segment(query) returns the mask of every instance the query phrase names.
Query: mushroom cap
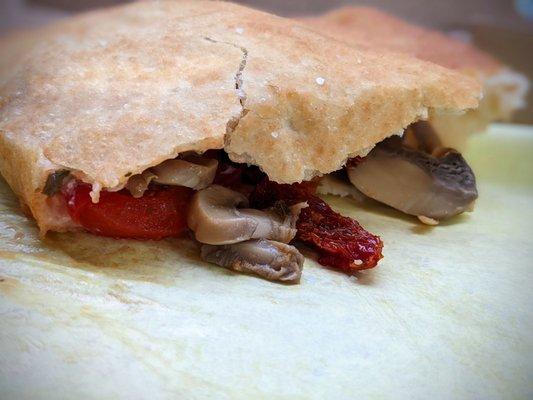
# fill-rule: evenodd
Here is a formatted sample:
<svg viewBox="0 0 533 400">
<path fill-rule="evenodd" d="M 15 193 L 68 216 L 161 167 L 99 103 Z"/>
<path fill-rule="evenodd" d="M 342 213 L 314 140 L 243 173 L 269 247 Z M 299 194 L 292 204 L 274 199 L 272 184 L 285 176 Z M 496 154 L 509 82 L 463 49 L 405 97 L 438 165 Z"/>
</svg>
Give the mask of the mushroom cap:
<svg viewBox="0 0 533 400">
<path fill-rule="evenodd" d="M 357 167 L 347 168 L 348 177 L 354 186 L 369 197 L 411 215 L 422 216 L 438 220 L 454 216 L 470 209 L 472 203 L 478 196 L 474 174 L 460 153 L 449 149 L 438 157 L 402 146 L 400 137 L 394 137 L 386 140 L 374 148 L 365 159 Z"/>
<path fill-rule="evenodd" d="M 188 156 L 188 158 L 167 160 L 152 168 L 153 173 L 156 175 L 154 181 L 161 184 L 170 185 L 176 185 L 188 187 L 197 190 L 203 189 L 210 185 L 214 180 L 218 164 L 217 160 L 210 158 L 205 158 L 198 156 Z"/>
<path fill-rule="evenodd" d="M 249 200 L 242 194 L 219 185 L 212 185 L 207 188 L 196 192 L 191 201 L 188 214 L 188 226 L 194 233 L 196 239 L 203 244 L 220 245 L 235 243 L 253 239 L 270 239 L 282 242 L 288 242 L 293 239 L 296 234 L 295 225 L 299 208 L 291 207 L 289 215 L 282 215 L 275 210 L 259 210 L 246 208 Z"/>
<path fill-rule="evenodd" d="M 141 174 L 137 174 L 130 177 L 125 187 L 131 194 L 133 197 L 138 198 L 142 197 L 144 193 L 148 188 L 151 181 L 157 177 L 150 170 L 146 170 Z"/>
</svg>

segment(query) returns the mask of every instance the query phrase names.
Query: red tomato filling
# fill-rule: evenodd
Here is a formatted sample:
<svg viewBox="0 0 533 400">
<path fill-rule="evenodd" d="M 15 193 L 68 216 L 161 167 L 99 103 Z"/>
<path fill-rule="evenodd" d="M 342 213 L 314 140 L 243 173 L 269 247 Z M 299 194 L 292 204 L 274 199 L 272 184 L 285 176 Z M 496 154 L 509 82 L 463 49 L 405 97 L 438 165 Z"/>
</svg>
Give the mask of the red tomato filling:
<svg viewBox="0 0 533 400">
<path fill-rule="evenodd" d="M 126 190 L 115 192 L 101 191 L 99 203 L 93 203 L 89 195 L 92 186 L 82 183 L 73 184 L 63 188 L 62 193 L 66 200 L 69 213 L 72 219 L 90 232 L 98 235 L 122 238 L 147 239 L 160 239 L 165 237 L 181 235 L 187 228 L 186 219 L 187 209 L 193 190 L 185 187 L 179 187 L 155 186 L 146 191 L 142 197 L 136 199 Z"/>
</svg>

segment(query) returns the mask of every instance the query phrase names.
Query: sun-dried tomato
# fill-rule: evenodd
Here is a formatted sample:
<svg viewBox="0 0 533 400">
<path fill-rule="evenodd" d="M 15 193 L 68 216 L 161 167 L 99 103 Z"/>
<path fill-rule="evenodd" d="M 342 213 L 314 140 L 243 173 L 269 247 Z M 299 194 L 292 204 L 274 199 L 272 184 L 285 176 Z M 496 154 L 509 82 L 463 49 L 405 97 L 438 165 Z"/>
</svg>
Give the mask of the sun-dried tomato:
<svg viewBox="0 0 533 400">
<path fill-rule="evenodd" d="M 320 198 L 313 196 L 307 200 L 309 206 L 301 211 L 297 224 L 297 238 L 305 243 L 314 247 L 319 254 L 318 262 L 324 265 L 340 269 L 347 273 L 352 273 L 356 271 L 375 267 L 382 256 L 383 243 L 380 238 L 363 229 L 356 220 L 341 215 L 333 210 Z"/>
<path fill-rule="evenodd" d="M 242 184 L 242 178 L 243 168 L 227 163 L 219 162 L 215 178 L 213 183 L 224 186 L 230 188 Z"/>
<path fill-rule="evenodd" d="M 341 215 L 333 210 L 321 199 L 314 194 L 316 189 L 316 182 L 310 182 L 290 185 L 273 183 L 266 178 L 257 186 L 250 199 L 254 207 L 265 208 L 272 205 L 275 201 L 283 200 L 290 204 L 307 201 L 308 207 L 301 211 L 297 224 L 298 231 L 296 238 L 313 247 L 319 255 L 318 261 L 323 265 L 339 269 L 347 273 L 351 273 L 361 270 L 375 267 L 382 256 L 383 243 L 380 238 L 368 232 L 355 220 Z"/>
<path fill-rule="evenodd" d="M 271 181 L 267 178 L 264 178 L 255 188 L 250 197 L 250 202 L 253 207 L 260 209 L 266 208 L 272 206 L 277 200 L 283 200 L 291 205 L 300 202 L 306 201 L 310 196 L 314 196 L 318 184 L 318 180 L 314 180 L 300 183 L 290 184 L 279 184 Z"/>
<path fill-rule="evenodd" d="M 244 164 L 234 163 L 224 154 L 218 157 L 219 162 L 214 182 L 216 184 L 231 188 L 237 188 L 242 185 L 257 185 L 266 175 L 257 167 Z"/>
</svg>

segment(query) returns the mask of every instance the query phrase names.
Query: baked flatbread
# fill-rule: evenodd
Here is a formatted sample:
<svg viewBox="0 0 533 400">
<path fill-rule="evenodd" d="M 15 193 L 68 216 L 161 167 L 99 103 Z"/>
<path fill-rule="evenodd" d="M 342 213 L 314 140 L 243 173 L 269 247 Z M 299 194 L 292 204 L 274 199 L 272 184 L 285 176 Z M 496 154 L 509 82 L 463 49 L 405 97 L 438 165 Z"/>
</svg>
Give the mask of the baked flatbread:
<svg viewBox="0 0 533 400">
<path fill-rule="evenodd" d="M 359 48 L 386 50 L 405 54 L 461 72 L 478 80 L 483 86 L 484 97 L 478 108 L 459 115 L 444 114 L 432 109 L 430 116 L 431 123 L 446 143 L 452 147 L 463 148 L 469 134 L 484 130 L 490 122 L 498 120 L 508 120 L 516 110 L 524 106 L 529 83 L 525 76 L 512 70 L 495 58 L 469 44 L 452 38 L 442 33 L 413 25 L 393 16 L 370 7 L 344 7 L 315 18 L 303 19 L 309 27 Z"/>
<path fill-rule="evenodd" d="M 476 82 L 461 74 L 407 56 L 356 49 L 317 33 L 300 23 L 229 3 L 202 1 L 144 2 L 83 14 L 34 33 L 38 36 L 27 51 L 16 51 L 0 72 L 0 171 L 22 202 L 28 206 L 43 231 L 72 229 L 68 215 L 42 192 L 49 173 L 67 169 L 77 178 L 93 185 L 93 190 L 122 188 L 129 177 L 184 152 L 224 148 L 232 160 L 258 165 L 274 181 L 282 183 L 298 182 L 339 169 L 349 157 L 366 153 L 375 144 L 435 110 L 454 112 L 477 106 L 480 89 Z M 16 35 L 2 43 L 2 55 L 16 49 Z"/>
</svg>

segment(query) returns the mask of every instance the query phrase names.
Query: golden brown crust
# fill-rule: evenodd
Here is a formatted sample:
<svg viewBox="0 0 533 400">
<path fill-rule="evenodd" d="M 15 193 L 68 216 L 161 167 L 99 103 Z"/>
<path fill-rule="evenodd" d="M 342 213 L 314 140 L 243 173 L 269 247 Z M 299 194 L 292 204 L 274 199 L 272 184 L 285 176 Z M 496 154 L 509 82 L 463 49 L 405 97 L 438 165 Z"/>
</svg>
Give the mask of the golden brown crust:
<svg viewBox="0 0 533 400">
<path fill-rule="evenodd" d="M 339 169 L 350 155 L 357 154 L 423 116 L 431 109 L 458 110 L 478 106 L 479 87 L 474 81 L 441 67 L 398 55 L 358 50 L 316 33 L 299 23 L 228 3 L 201 1 L 178 2 L 145 2 L 84 14 L 48 28 L 43 37 L 14 69 L 0 71 L 0 144 L 3 154 L 0 170 L 13 188 L 30 207 L 42 229 L 71 229 L 63 223 L 53 224 L 40 191 L 49 172 L 59 168 L 68 168 L 86 181 L 105 188 L 122 186 L 130 173 L 135 174 L 187 150 L 201 151 L 224 147 L 232 159 L 257 164 L 275 181 L 294 182 Z"/>
<path fill-rule="evenodd" d="M 500 70 L 504 66 L 493 57 L 469 44 L 453 39 L 438 31 L 434 31 L 410 24 L 400 19 L 376 9 L 368 7 L 343 7 L 319 17 L 306 19 L 303 21 L 320 31 L 332 35 L 337 39 L 362 48 L 379 49 L 406 54 L 452 69 L 458 70 L 475 75 L 489 76 Z"/>
</svg>

